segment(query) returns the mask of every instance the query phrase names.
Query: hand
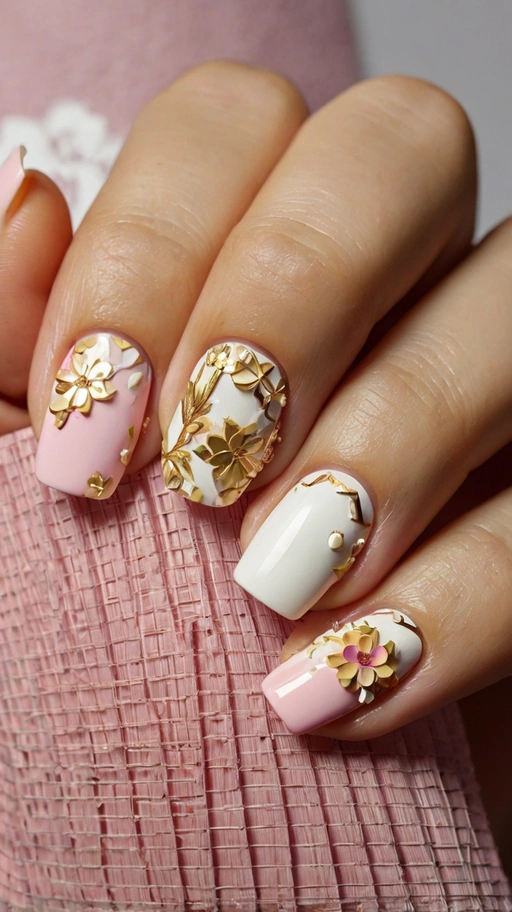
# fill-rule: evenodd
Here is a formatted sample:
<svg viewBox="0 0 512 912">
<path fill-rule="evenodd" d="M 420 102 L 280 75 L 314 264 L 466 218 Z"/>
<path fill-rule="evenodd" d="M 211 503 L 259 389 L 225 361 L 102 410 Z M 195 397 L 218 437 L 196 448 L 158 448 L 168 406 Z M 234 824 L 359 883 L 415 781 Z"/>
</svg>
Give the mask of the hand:
<svg viewBox="0 0 512 912">
<path fill-rule="evenodd" d="M 467 476 L 509 443 L 512 381 L 509 247 L 512 229 L 507 222 L 472 251 L 476 189 L 474 140 L 466 116 L 454 100 L 427 83 L 395 76 L 359 84 L 309 118 L 294 88 L 275 74 L 231 64 L 210 64 L 189 72 L 149 105 L 137 121 L 110 178 L 75 237 L 61 267 L 39 331 L 28 392 L 32 419 L 40 440 L 36 470 L 40 480 L 74 494 L 108 498 L 125 471 L 137 470 L 157 453 L 163 435 L 162 464 L 167 486 L 190 499 L 219 507 L 234 502 L 251 482 L 256 495 L 241 527 L 246 550 L 234 576 L 265 603 L 291 619 L 318 607 L 298 627 L 286 649 L 297 654 L 266 678 L 264 692 L 290 729 L 301 732 L 343 716 L 327 732 L 345 738 L 371 738 L 509 673 L 512 653 L 506 617 L 510 604 L 512 513 L 510 492 L 500 492 L 427 537 L 419 548 L 414 544 L 462 487 Z"/>
</svg>

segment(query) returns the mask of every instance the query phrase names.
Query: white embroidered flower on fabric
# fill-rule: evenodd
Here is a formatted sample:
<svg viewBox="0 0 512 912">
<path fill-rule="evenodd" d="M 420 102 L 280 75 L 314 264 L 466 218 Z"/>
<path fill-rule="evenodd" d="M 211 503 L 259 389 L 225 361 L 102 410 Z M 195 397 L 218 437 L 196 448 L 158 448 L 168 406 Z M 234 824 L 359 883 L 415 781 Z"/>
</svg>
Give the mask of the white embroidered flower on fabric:
<svg viewBox="0 0 512 912">
<path fill-rule="evenodd" d="M 62 99 L 54 102 L 42 118 L 10 115 L 0 119 L 0 162 L 4 160 L 17 145 L 24 145 L 27 150 L 24 166 L 40 170 L 49 175 L 60 186 L 70 206 L 74 229 L 79 224 L 106 179 L 123 143 L 123 137 L 114 134 L 110 129 L 106 117 L 92 111 L 80 101 L 69 99 Z"/>
</svg>

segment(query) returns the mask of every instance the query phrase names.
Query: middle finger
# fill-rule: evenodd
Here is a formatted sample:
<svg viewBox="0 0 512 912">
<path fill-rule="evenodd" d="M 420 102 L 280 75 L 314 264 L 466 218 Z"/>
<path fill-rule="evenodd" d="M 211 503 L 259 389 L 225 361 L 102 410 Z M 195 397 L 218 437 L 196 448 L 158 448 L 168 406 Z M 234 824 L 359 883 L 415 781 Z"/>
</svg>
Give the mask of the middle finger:
<svg viewBox="0 0 512 912">
<path fill-rule="evenodd" d="M 264 477 L 267 482 L 291 462 L 324 403 L 360 349 L 373 325 L 451 248 L 456 258 L 472 238 L 475 198 L 475 159 L 472 133 L 466 117 L 455 101 L 438 89 L 421 81 L 393 77 L 362 83 L 340 96 L 305 123 L 238 226 L 233 230 L 216 261 L 184 333 L 163 386 L 159 416 L 163 431 L 163 472 L 168 487 L 208 505 L 219 506 L 233 502 L 270 459 L 272 439 L 286 393 L 284 375 L 288 376 L 289 392 L 279 455 Z M 178 404 L 179 390 L 188 390 Z"/>
</svg>

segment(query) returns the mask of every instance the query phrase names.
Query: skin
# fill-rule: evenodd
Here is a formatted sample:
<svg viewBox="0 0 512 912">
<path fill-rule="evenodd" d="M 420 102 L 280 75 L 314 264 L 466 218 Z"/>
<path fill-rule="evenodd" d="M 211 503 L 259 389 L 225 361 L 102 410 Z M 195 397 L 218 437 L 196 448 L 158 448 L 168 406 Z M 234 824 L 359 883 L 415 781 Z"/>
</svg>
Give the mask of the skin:
<svg viewBox="0 0 512 912">
<path fill-rule="evenodd" d="M 511 674 L 512 651 L 508 620 L 512 587 L 512 498 L 507 471 L 497 491 L 485 481 L 497 473 L 487 460 L 502 460 L 512 432 L 511 285 L 512 222 L 505 222 L 478 246 L 472 248 L 476 195 L 475 144 L 469 121 L 457 102 L 438 88 L 413 78 L 387 77 L 358 84 L 309 118 L 298 91 L 277 74 L 236 64 L 215 63 L 191 70 L 153 101 L 139 116 L 110 178 L 70 245 L 68 218 L 54 187 L 36 209 L 33 187 L 0 237 L 0 259 L 10 264 L 2 301 L 28 299 L 23 320 L 13 315 L 6 352 L 19 344 L 23 366 L 13 392 L 5 363 L 0 358 L 0 389 L 7 400 L 27 394 L 32 424 L 39 434 L 55 373 L 71 343 L 83 332 L 103 326 L 134 337 L 151 356 L 156 378 L 150 402 L 151 427 L 128 469 L 133 472 L 153 458 L 193 365 L 208 346 L 224 336 L 244 338 L 271 352 L 287 373 L 291 391 L 277 456 L 258 478 L 241 533 L 243 547 L 288 488 L 306 473 L 326 464 L 342 465 L 361 478 L 372 494 L 376 519 L 369 543 L 356 567 L 297 625 L 285 648 L 284 658 L 306 645 L 335 618 L 355 619 L 380 606 L 401 608 L 417 623 L 425 642 L 422 660 L 395 694 L 329 726 L 322 732 L 343 739 L 370 739 Z M 39 251 L 28 275 L 22 267 L 30 243 Z M 10 414 L 4 405 L 3 431 L 21 426 Z M 29 382 L 26 353 L 35 343 Z"/>
</svg>

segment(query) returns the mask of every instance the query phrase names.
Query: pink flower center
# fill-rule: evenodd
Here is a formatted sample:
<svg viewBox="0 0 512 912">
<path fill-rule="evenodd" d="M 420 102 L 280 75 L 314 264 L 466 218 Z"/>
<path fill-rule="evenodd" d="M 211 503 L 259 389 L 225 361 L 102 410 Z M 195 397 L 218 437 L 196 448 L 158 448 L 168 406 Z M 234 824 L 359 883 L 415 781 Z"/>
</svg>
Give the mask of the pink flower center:
<svg viewBox="0 0 512 912">
<path fill-rule="evenodd" d="M 366 653 L 361 651 L 359 651 L 357 655 L 357 662 L 361 665 L 366 666 L 370 664 L 371 660 L 371 654 Z"/>
</svg>

